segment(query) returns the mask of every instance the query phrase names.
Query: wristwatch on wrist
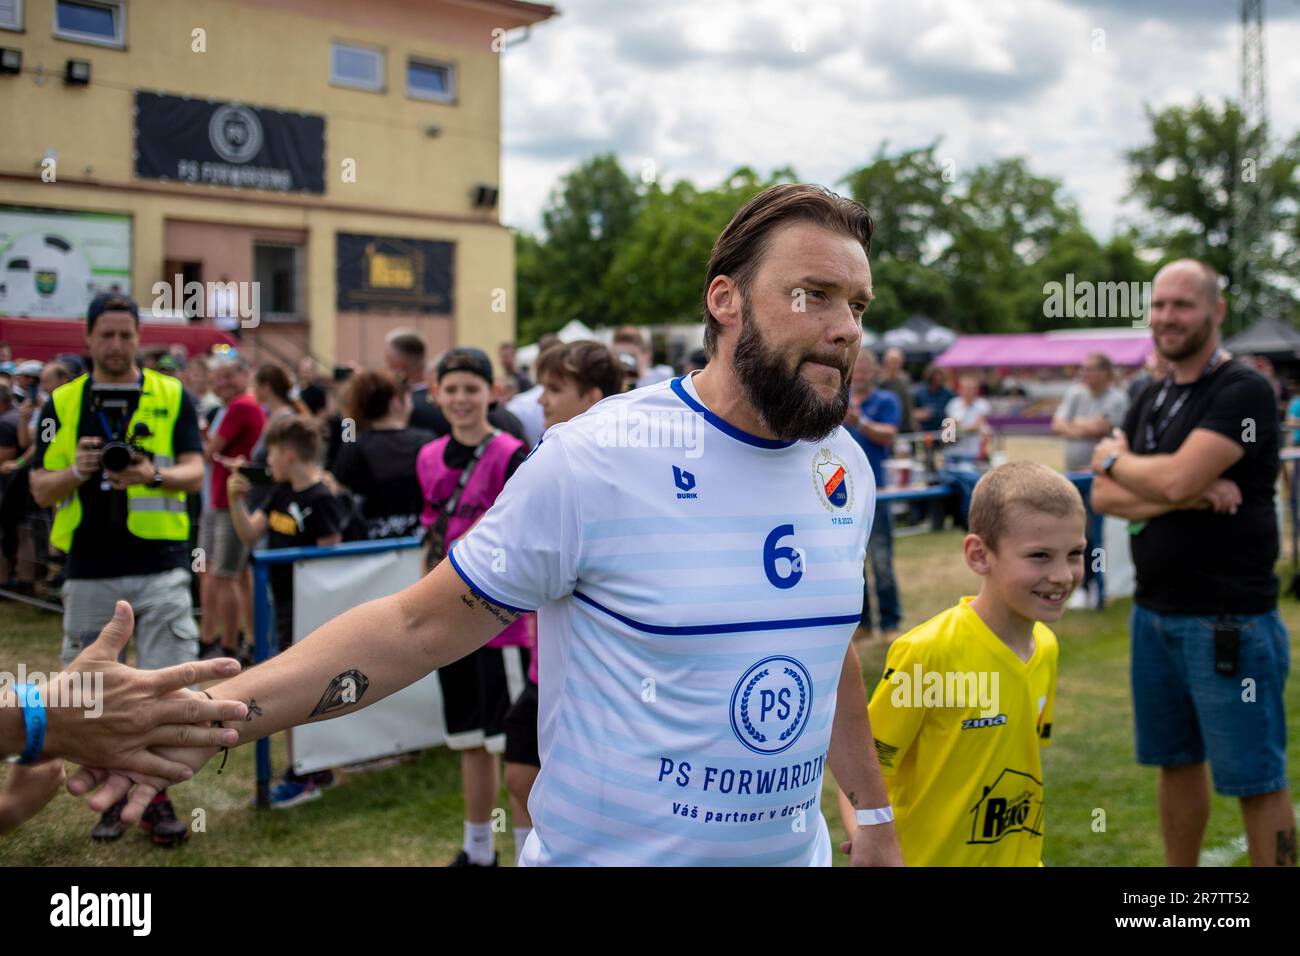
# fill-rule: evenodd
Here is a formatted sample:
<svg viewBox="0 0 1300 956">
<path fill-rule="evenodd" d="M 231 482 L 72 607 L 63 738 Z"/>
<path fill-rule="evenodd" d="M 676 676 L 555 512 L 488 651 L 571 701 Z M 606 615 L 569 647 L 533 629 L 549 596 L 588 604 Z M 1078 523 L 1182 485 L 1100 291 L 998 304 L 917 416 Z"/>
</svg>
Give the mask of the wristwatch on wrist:
<svg viewBox="0 0 1300 956">
<path fill-rule="evenodd" d="M 160 470 L 155 466 L 153 476 L 149 483 L 149 487 L 156 489 L 162 488 L 164 480 Z"/>
<path fill-rule="evenodd" d="M 1116 462 L 1119 456 L 1119 452 L 1112 452 L 1103 459 L 1101 471 L 1109 477 Z"/>
</svg>

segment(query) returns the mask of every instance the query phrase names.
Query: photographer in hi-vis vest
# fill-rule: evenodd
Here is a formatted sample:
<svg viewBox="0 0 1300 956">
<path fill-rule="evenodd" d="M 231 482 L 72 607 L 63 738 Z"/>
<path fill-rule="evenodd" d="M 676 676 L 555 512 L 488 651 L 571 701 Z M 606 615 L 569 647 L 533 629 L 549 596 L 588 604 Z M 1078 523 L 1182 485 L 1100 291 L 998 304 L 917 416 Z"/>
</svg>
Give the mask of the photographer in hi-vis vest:
<svg viewBox="0 0 1300 956">
<path fill-rule="evenodd" d="M 98 295 L 88 308 L 86 340 L 93 370 L 56 389 L 40 413 L 30 481 L 31 495 L 40 506 L 56 508 L 49 543 L 67 553 L 62 658 L 65 666 L 98 637 L 99 631 L 112 619 L 117 600 L 127 600 L 134 608 L 137 667 L 152 670 L 198 659 L 198 635 L 190 595 L 189 519 L 185 494 L 199 492 L 203 478 L 202 444 L 195 410 L 178 380 L 138 365 L 139 319 L 137 304 L 126 296 L 111 293 Z M 165 792 L 158 794 L 140 824 L 159 846 L 177 845 L 189 835 L 186 823 L 178 820 Z M 100 841 L 116 840 L 125 832 L 118 805 L 106 811 L 90 835 Z"/>
</svg>

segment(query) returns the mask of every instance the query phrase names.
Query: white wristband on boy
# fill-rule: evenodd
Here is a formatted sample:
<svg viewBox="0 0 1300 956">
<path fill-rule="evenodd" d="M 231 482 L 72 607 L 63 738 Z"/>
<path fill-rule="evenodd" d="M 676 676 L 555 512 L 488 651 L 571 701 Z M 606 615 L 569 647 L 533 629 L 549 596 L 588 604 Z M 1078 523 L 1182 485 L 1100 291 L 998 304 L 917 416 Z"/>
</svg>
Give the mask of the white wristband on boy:
<svg viewBox="0 0 1300 956">
<path fill-rule="evenodd" d="M 894 822 L 894 814 L 891 806 L 881 808 L 871 809 L 860 809 L 856 811 L 856 819 L 858 827 L 880 825 Z"/>
</svg>

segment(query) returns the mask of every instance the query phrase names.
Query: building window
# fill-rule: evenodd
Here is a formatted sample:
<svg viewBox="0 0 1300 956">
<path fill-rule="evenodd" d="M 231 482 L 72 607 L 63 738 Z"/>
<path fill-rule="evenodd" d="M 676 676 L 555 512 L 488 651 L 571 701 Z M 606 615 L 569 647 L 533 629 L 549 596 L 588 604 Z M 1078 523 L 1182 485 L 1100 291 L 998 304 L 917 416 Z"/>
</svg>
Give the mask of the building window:
<svg viewBox="0 0 1300 956">
<path fill-rule="evenodd" d="M 454 102 L 456 97 L 455 82 L 455 69 L 453 65 L 427 60 L 413 59 L 408 62 L 407 77 L 407 95 L 413 97 L 447 103 Z"/>
<path fill-rule="evenodd" d="M 55 9 L 54 35 L 58 38 L 107 46 L 124 47 L 126 42 L 125 13 L 125 0 L 56 0 Z"/>
<path fill-rule="evenodd" d="M 331 46 L 330 82 L 336 85 L 371 91 L 383 91 L 385 87 L 385 64 L 384 53 L 376 49 L 335 42 Z"/>
<path fill-rule="evenodd" d="M 301 315 L 302 248 L 296 245 L 255 242 L 253 249 L 254 278 L 258 284 L 259 307 L 261 316 L 268 321 L 300 321 Z"/>
<path fill-rule="evenodd" d="M 23 30 L 22 21 L 22 0 L 0 0 L 0 29 L 19 31 Z"/>
</svg>

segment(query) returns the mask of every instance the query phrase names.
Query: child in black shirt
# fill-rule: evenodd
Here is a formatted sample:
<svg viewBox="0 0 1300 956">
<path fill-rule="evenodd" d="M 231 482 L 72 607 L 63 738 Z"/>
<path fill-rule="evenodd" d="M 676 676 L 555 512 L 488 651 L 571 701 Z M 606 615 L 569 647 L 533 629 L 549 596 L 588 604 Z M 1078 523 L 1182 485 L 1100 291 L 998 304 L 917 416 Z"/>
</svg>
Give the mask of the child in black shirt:
<svg viewBox="0 0 1300 956">
<path fill-rule="evenodd" d="M 250 548 L 265 534 L 271 549 L 333 545 L 341 541 L 343 514 L 339 502 L 321 480 L 322 435 L 315 421 L 305 416 L 292 415 L 279 418 L 268 427 L 266 435 L 267 462 L 274 485 L 254 512 L 248 512 L 247 499 L 252 484 L 238 469 L 233 469 L 227 485 L 232 523 L 241 541 Z M 293 642 L 293 589 L 292 564 L 272 565 L 269 580 L 275 607 L 275 617 L 280 651 L 286 650 Z M 272 789 L 271 805 L 278 809 L 319 797 L 321 787 L 334 781 L 330 770 L 299 777 L 290 770 L 282 782 Z"/>
</svg>

